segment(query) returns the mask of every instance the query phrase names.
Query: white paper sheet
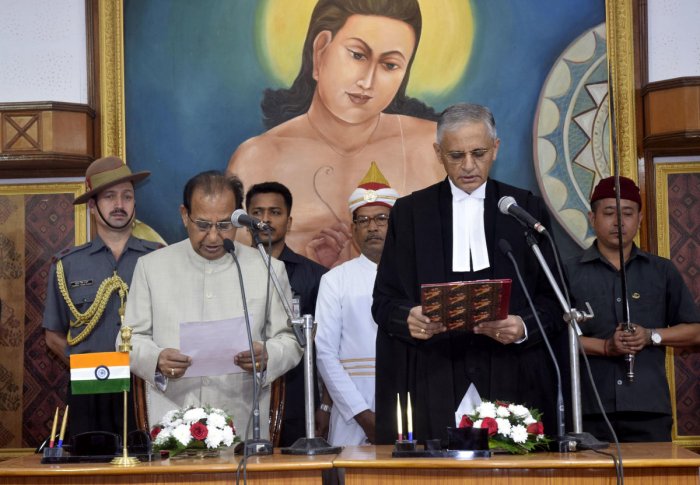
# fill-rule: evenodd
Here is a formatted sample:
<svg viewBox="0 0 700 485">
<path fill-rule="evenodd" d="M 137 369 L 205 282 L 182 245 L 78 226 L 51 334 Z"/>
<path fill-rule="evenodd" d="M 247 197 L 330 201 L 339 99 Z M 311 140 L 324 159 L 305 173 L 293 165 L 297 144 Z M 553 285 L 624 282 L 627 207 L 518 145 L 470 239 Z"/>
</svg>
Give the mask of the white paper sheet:
<svg viewBox="0 0 700 485">
<path fill-rule="evenodd" d="M 482 401 L 476 388 L 472 382 L 469 387 L 458 407 L 455 413 L 455 426 L 458 427 L 464 414 L 468 415 L 473 413 L 474 409 L 482 403 Z"/>
<path fill-rule="evenodd" d="M 214 321 L 198 322 L 180 322 L 180 352 L 192 358 L 192 365 L 188 368 L 183 377 L 189 377 L 212 376 L 246 372 L 234 363 L 234 356 L 240 352 L 249 350 L 248 341 L 244 317 Z"/>
</svg>

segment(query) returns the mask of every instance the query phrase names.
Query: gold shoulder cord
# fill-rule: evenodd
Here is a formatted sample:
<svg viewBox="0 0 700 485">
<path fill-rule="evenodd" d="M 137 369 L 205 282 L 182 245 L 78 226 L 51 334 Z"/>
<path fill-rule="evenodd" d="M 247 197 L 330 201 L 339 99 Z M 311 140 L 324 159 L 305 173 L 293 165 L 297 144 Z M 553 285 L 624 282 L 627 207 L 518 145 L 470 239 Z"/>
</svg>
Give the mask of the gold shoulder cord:
<svg viewBox="0 0 700 485">
<path fill-rule="evenodd" d="M 66 284 L 62 262 L 60 259 L 56 266 L 56 272 L 57 280 L 60 292 L 69 308 L 76 320 L 69 323 L 72 328 L 86 326 L 76 337 L 72 337 L 69 330 L 67 337 L 67 343 L 72 346 L 78 344 L 87 338 L 93 330 L 99 321 L 113 292 L 118 290 L 121 303 L 119 310 L 120 318 L 123 318 L 124 312 L 125 298 L 128 291 L 128 285 L 119 277 L 115 270 L 113 275 L 102 282 L 98 290 L 93 303 L 86 312 L 81 314 L 77 309 L 70 298 Z"/>
</svg>

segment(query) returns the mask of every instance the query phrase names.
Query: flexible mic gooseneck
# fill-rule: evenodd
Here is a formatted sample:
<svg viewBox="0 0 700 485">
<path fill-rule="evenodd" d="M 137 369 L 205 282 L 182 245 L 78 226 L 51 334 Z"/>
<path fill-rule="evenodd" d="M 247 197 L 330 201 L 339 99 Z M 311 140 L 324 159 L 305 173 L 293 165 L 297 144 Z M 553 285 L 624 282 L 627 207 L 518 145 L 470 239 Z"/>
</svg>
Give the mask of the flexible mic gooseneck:
<svg viewBox="0 0 700 485">
<path fill-rule="evenodd" d="M 514 198 L 510 196 L 504 196 L 499 200 L 498 205 L 499 211 L 504 214 L 510 215 L 520 222 L 523 226 L 528 227 L 540 233 L 546 233 L 547 231 L 545 227 L 530 214 L 519 206 Z"/>
</svg>

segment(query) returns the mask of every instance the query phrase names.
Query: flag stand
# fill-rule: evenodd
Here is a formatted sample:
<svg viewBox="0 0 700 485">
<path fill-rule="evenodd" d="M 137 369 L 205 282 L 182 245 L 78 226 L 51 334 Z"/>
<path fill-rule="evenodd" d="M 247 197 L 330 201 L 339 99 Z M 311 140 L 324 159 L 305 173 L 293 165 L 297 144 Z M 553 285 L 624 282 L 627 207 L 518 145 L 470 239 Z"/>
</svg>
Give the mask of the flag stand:
<svg viewBox="0 0 700 485">
<path fill-rule="evenodd" d="M 124 403 L 123 410 L 123 447 L 122 445 L 123 455 L 120 457 L 116 457 L 110 462 L 112 465 L 125 467 L 134 466 L 140 463 L 140 461 L 137 457 L 128 457 L 127 434 L 128 430 L 127 429 L 128 391 L 124 389 L 123 394 Z M 132 330 L 131 328 L 122 324 L 121 331 L 121 340 L 122 342 L 119 346 L 119 351 L 128 353 L 132 350 L 132 346 L 130 342 Z"/>
</svg>

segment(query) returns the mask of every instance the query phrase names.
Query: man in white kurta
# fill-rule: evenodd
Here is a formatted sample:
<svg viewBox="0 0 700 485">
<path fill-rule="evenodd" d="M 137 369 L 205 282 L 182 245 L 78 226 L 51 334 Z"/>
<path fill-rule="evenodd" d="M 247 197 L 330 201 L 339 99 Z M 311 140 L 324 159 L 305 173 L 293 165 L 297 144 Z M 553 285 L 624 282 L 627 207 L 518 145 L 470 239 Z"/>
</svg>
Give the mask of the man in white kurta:
<svg viewBox="0 0 700 485">
<path fill-rule="evenodd" d="M 329 440 L 332 445 L 360 445 L 374 442 L 375 376 L 375 343 L 377 328 L 371 313 L 372 295 L 378 262 L 383 248 L 391 207 L 398 196 L 373 162 L 369 171 L 349 200 L 349 205 L 353 218 L 352 230 L 353 240 L 360 250 L 361 255 L 331 270 L 322 277 L 318 293 L 315 316 L 318 324 L 315 340 L 318 370 L 333 402 L 329 427 Z"/>
<path fill-rule="evenodd" d="M 224 175 L 214 176 L 207 172 L 209 178 L 196 175 L 185 188 L 185 203 L 180 210 L 190 238 L 163 249 L 155 257 L 141 261 L 135 269 L 124 322 L 133 328 L 131 363 L 133 372 L 147 382 L 147 401 L 149 424 L 155 425 L 167 411 L 191 405 L 208 405 L 224 409 L 232 415 L 238 435 L 245 438 L 253 401 L 252 357 L 248 351 L 229 357 L 247 372 L 203 377 L 187 377 L 187 369 L 192 362 L 190 357 L 180 353 L 180 324 L 184 322 L 213 321 L 244 316 L 239 278 L 233 258 L 223 247 L 223 240 L 235 238 L 235 228 L 230 227 L 230 215 L 240 204 L 243 188 L 232 190 Z M 267 269 L 260 255 L 255 249 L 235 243 L 235 252 L 240 263 L 258 366 L 265 383 L 260 400 L 261 422 L 261 438 L 267 438 L 269 434 L 266 417 L 270 398 L 269 383 L 296 365 L 301 357 L 301 350 L 287 324 L 287 317 L 279 299 L 273 289 L 269 323 L 264 326 L 264 311 L 267 286 Z M 283 263 L 273 259 L 272 266 L 287 298 L 291 298 L 291 292 Z"/>
</svg>

